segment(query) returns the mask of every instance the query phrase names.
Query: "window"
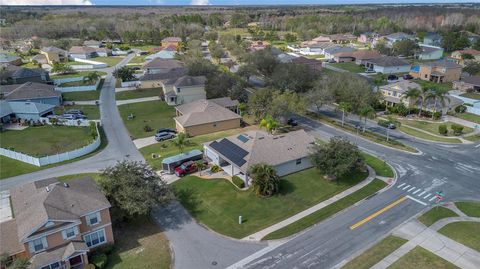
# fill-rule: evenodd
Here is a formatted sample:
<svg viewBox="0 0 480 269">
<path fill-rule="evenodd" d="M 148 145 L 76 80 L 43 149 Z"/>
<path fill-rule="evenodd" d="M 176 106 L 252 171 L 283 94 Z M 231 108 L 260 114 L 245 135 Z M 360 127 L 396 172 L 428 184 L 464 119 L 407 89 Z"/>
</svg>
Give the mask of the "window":
<svg viewBox="0 0 480 269">
<path fill-rule="evenodd" d="M 424 74 L 426 75 L 423 77 L 428 78 L 428 74 Z"/>
<path fill-rule="evenodd" d="M 60 262 L 55 262 L 51 264 L 46 266 L 41 267 L 41 269 L 55 269 L 60 268 Z"/>
<path fill-rule="evenodd" d="M 84 236 L 84 240 L 88 247 L 94 247 L 101 244 L 105 243 L 106 241 L 104 229 L 102 229 L 91 233 Z"/>
<path fill-rule="evenodd" d="M 62 231 L 62 235 L 64 240 L 70 239 L 74 237 L 78 234 L 78 231 L 77 227 L 73 227 L 66 229 Z"/>
<path fill-rule="evenodd" d="M 302 163 L 302 159 L 297 159 L 296 161 L 296 165 L 298 165 Z"/>
<path fill-rule="evenodd" d="M 177 88 L 177 93 L 181 92 L 181 88 Z"/>
<path fill-rule="evenodd" d="M 45 237 L 37 239 L 36 239 L 29 242 L 29 246 L 31 254 L 32 253 L 39 252 L 45 250 L 47 247 L 47 241 Z"/>
<path fill-rule="evenodd" d="M 217 123 L 213 123 L 213 127 L 217 127 Z"/>
<path fill-rule="evenodd" d="M 87 225 L 91 226 L 97 224 L 101 221 L 100 212 L 97 212 L 90 214 L 86 216 Z"/>
</svg>

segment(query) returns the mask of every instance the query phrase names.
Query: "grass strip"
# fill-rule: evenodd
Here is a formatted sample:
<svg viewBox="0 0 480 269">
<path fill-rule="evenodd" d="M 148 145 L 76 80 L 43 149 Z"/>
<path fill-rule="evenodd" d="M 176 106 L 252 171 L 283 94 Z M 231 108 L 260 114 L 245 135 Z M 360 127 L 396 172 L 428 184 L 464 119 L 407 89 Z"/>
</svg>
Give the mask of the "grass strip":
<svg viewBox="0 0 480 269">
<path fill-rule="evenodd" d="M 459 209 L 468 216 L 473 217 L 480 217 L 480 202 L 456 202 L 455 204 L 457 207 Z"/>
<path fill-rule="evenodd" d="M 447 208 L 439 206 L 436 206 L 428 211 L 418 218 L 418 220 L 426 226 L 428 227 L 435 223 L 436 222 L 442 219 L 450 217 L 457 217 L 458 215 L 453 211 Z"/>
<path fill-rule="evenodd" d="M 400 126 L 399 130 L 407 134 L 421 139 L 438 142 L 451 143 L 461 143 L 463 142 L 459 139 L 455 138 L 450 138 L 444 137 L 446 138 L 441 137 L 433 136 L 423 132 L 410 128 L 407 126 L 401 125 L 403 126 Z"/>
<path fill-rule="evenodd" d="M 438 232 L 460 243 L 477 251 L 480 251 L 480 222 L 470 222 L 467 221 L 463 222 L 456 222 L 448 224 L 439 230 Z"/>
<path fill-rule="evenodd" d="M 388 267 L 388 269 L 404 269 L 408 268 L 423 269 L 433 269 L 431 268 L 440 269 L 455 269 L 459 267 L 436 255 L 421 247 L 417 246 Z"/>
<path fill-rule="evenodd" d="M 373 168 L 378 176 L 389 177 L 394 177 L 394 173 L 390 166 L 384 161 L 378 158 L 366 153 L 362 152 L 361 154 L 364 158 L 366 164 Z"/>
</svg>

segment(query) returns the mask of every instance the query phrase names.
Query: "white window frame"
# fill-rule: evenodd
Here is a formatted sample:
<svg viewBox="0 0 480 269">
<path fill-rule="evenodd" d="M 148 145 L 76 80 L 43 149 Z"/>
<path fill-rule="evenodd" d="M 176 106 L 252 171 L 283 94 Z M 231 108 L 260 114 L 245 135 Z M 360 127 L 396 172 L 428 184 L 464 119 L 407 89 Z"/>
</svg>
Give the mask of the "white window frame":
<svg viewBox="0 0 480 269">
<path fill-rule="evenodd" d="M 99 211 L 97 211 L 97 212 L 86 215 L 85 218 L 88 226 L 92 226 L 101 223 L 101 215 Z M 97 222 L 93 223 L 90 221 L 94 218 L 98 219 L 97 220 Z"/>
<path fill-rule="evenodd" d="M 298 158 L 300 159 L 296 159 L 296 165 L 300 165 L 302 162 L 302 158 Z"/>
<path fill-rule="evenodd" d="M 62 236 L 64 240 L 68 240 L 73 238 L 77 236 L 79 232 L 77 226 L 73 226 L 75 227 L 71 227 L 63 230 L 62 232 Z M 73 235 L 72 236 L 68 236 L 68 233 L 71 231 L 73 231 Z"/>
<path fill-rule="evenodd" d="M 93 248 L 106 243 L 107 241 L 105 230 L 104 228 L 97 230 L 84 235 L 83 238 L 83 239 L 89 248 Z M 99 241 L 97 244 L 91 244 L 89 247 L 88 245 L 89 241 L 91 243 L 92 236 L 95 234 L 97 234 Z M 99 235 L 102 234 L 103 234 L 103 241 L 100 241 L 101 236 Z M 87 239 L 89 236 L 90 240 Z"/>
<path fill-rule="evenodd" d="M 43 251 L 47 249 L 48 245 L 46 238 L 47 237 L 42 237 L 40 238 L 39 238 L 29 241 L 29 249 L 31 253 L 37 253 Z M 35 250 L 35 246 L 39 246 L 40 244 L 36 244 L 36 242 L 40 242 L 41 243 L 42 247 L 42 249 Z"/>
<path fill-rule="evenodd" d="M 62 265 L 60 261 L 56 261 L 58 262 L 54 262 L 48 265 L 40 267 L 42 269 L 57 269 L 62 268 Z M 53 267 L 51 266 L 55 264 L 59 264 L 58 265 L 57 267 Z"/>
</svg>

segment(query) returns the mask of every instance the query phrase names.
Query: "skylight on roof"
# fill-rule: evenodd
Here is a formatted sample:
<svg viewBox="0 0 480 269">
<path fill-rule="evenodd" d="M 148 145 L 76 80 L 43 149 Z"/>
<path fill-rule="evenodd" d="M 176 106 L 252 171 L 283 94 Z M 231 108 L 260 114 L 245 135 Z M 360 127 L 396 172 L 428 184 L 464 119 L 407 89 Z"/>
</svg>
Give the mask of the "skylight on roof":
<svg viewBox="0 0 480 269">
<path fill-rule="evenodd" d="M 245 143 L 250 139 L 245 136 L 246 135 L 241 134 L 237 136 L 237 139 L 243 142 L 244 143 Z"/>
</svg>

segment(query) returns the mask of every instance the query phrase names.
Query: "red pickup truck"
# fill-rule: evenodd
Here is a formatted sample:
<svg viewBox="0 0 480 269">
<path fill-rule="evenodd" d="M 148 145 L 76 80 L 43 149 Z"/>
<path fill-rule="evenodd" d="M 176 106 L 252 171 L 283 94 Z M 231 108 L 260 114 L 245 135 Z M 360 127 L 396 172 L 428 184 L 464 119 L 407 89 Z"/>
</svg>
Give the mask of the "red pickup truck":
<svg viewBox="0 0 480 269">
<path fill-rule="evenodd" d="M 182 177 L 190 173 L 196 172 L 197 170 L 197 166 L 195 162 L 191 161 L 186 161 L 188 162 L 185 162 L 181 165 L 175 169 L 175 175 Z"/>
</svg>

